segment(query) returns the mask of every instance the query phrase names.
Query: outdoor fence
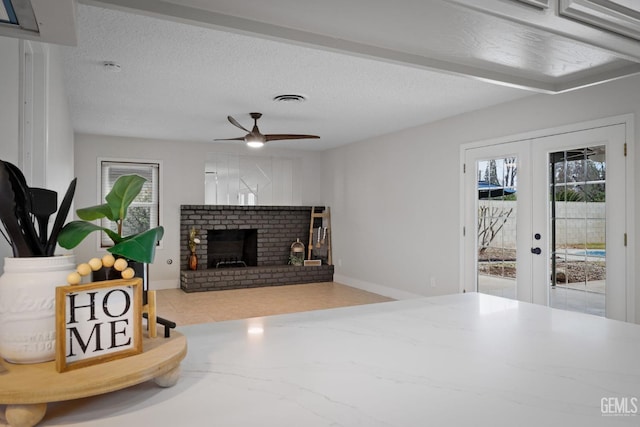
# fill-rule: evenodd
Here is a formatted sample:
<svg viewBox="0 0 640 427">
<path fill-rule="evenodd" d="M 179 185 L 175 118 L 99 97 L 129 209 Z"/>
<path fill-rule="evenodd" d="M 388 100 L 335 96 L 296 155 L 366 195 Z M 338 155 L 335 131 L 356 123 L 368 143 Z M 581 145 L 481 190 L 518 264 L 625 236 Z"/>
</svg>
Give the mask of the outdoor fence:
<svg viewBox="0 0 640 427">
<path fill-rule="evenodd" d="M 556 202 L 556 246 L 561 247 L 567 245 L 581 245 L 587 243 L 605 243 L 605 202 Z M 479 218 L 479 224 L 486 224 L 492 220 L 503 226 L 489 245 L 493 247 L 516 248 L 516 216 L 517 212 L 516 201 L 484 200 L 479 200 L 479 214 L 489 215 L 489 218 Z"/>
</svg>

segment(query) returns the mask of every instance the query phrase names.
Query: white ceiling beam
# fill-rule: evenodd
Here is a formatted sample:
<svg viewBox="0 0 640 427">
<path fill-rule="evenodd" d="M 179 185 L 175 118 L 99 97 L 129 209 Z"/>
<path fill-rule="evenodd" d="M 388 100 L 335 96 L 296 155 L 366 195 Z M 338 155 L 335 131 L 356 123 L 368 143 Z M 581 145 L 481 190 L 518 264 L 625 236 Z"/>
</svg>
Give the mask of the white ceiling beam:
<svg viewBox="0 0 640 427">
<path fill-rule="evenodd" d="M 506 1 L 492 0 L 441 0 L 475 11 L 492 15 L 516 23 L 538 29 L 597 47 L 626 60 L 640 62 L 640 43 L 636 40 L 591 26 L 566 17 L 561 16 L 558 7 L 558 1 L 551 1 L 548 8 L 542 9 L 527 5 L 517 0 Z"/>
<path fill-rule="evenodd" d="M 607 71 L 584 78 L 580 77 L 575 80 L 551 82 L 459 63 L 433 57 L 429 57 L 337 38 L 201 9 L 158 0 L 81 0 L 82 3 L 113 8 L 160 18 L 171 19 L 179 22 L 249 35 L 363 57 L 478 79 L 500 85 L 551 94 L 572 90 L 616 78 L 621 78 L 638 72 L 637 67 L 625 67 L 617 72 Z M 443 0 L 456 5 L 506 18 L 513 22 L 530 25 L 531 16 L 524 13 L 539 9 L 513 0 L 513 5 L 502 1 L 498 4 L 511 13 L 514 8 L 520 12 L 509 16 L 502 10 L 498 13 L 495 9 L 497 2 L 493 0 Z M 563 18 L 554 17 L 568 22 L 563 27 L 563 31 L 553 30 L 551 33 L 568 37 L 567 29 L 576 31 L 571 38 L 577 40 L 587 39 L 595 35 L 594 30 L 600 38 L 604 32 L 589 28 L 586 32 L 582 27 L 588 27 Z M 623 42 L 624 47 L 612 52 L 624 58 L 640 62 L 640 44 L 635 40 L 633 50 Z M 532 26 L 549 31 L 547 27 L 558 20 L 552 19 Z M 610 52 L 607 46 L 614 41 L 604 37 L 607 41 L 597 46 Z M 615 36 L 615 40 L 620 44 L 620 36 Z M 576 26 L 582 31 L 577 31 Z"/>
<path fill-rule="evenodd" d="M 31 40 L 47 43 L 75 46 L 77 42 L 76 25 L 76 14 L 77 0 L 58 0 L 54 1 L 48 0 L 21 0 L 13 4 L 21 6 L 15 10 L 18 17 L 19 25 L 0 24 L 0 36 Z"/>
</svg>

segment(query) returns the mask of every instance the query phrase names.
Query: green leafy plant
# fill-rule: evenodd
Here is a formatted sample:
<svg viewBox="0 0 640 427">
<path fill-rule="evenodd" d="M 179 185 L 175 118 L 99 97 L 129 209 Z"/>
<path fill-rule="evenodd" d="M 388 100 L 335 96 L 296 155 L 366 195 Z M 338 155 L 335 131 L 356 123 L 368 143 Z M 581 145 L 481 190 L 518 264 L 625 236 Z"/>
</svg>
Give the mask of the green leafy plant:
<svg viewBox="0 0 640 427">
<path fill-rule="evenodd" d="M 116 180 L 111 191 L 105 197 L 106 203 L 76 210 L 76 214 L 83 220 L 73 221 L 65 225 L 58 237 L 58 242 L 63 248 L 70 249 L 76 247 L 86 236 L 95 231 L 105 232 L 115 245 L 107 249 L 111 253 L 135 261 L 152 264 L 155 254 L 156 243 L 163 237 L 164 228 L 160 226 L 129 236 L 122 236 L 123 223 L 127 215 L 128 208 L 140 192 L 146 179 L 138 175 L 123 175 Z M 106 218 L 116 223 L 117 232 L 91 222 L 102 218 Z"/>
<path fill-rule="evenodd" d="M 298 266 L 302 266 L 304 263 L 304 261 L 302 257 L 297 255 L 290 255 L 289 258 L 289 264 L 291 265 Z"/>
</svg>

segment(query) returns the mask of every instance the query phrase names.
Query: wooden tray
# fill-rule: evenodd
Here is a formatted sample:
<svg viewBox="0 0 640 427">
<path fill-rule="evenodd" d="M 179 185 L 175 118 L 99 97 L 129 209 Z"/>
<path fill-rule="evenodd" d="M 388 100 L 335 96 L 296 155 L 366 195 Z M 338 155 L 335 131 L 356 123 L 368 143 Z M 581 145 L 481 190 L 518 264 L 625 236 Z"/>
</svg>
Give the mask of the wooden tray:
<svg viewBox="0 0 640 427">
<path fill-rule="evenodd" d="M 179 366 L 187 351 L 186 337 L 173 330 L 170 338 L 144 338 L 143 343 L 143 353 L 136 355 L 61 373 L 56 372 L 55 361 L 37 364 L 22 365 L 12 364 L 0 359 L 0 363 L 7 371 L 0 374 L 0 404 L 7 405 L 5 416 L 10 426 L 34 426 L 45 416 L 47 402 L 64 401 L 102 394 L 118 390 L 153 379 L 161 387 L 172 387 L 179 379 Z"/>
</svg>

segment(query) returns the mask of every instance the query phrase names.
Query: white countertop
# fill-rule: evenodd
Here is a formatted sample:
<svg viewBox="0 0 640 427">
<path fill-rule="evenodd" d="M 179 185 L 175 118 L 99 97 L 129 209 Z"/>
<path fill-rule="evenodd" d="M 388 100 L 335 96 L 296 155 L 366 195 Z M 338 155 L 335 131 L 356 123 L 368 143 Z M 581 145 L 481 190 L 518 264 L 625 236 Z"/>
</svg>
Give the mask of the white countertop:
<svg viewBox="0 0 640 427">
<path fill-rule="evenodd" d="M 188 338 L 189 352 L 182 364 L 182 377 L 174 388 L 160 389 L 151 382 L 103 396 L 50 405 L 42 426 L 275 426 L 280 427 L 349 426 L 378 427 L 425 426 L 595 426 L 640 425 L 640 325 L 631 324 L 474 293 L 468 293 L 243 320 L 197 325 L 179 328 Z M 617 401 L 627 405 L 627 416 L 602 415 L 602 398 L 614 408 Z"/>
</svg>

